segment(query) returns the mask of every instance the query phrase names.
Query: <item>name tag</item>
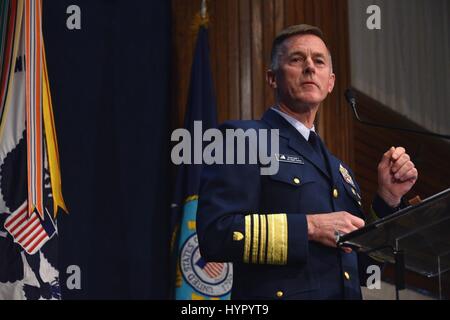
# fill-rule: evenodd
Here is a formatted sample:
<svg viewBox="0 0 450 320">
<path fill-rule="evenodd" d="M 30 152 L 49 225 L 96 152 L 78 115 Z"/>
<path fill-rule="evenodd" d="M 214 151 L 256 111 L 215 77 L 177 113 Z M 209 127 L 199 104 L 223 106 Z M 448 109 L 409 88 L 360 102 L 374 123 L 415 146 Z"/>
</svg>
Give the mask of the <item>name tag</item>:
<svg viewBox="0 0 450 320">
<path fill-rule="evenodd" d="M 279 154 L 275 154 L 276 158 L 279 162 L 283 162 L 299 164 L 303 165 L 304 163 L 303 159 L 299 156 L 291 155 Z"/>
</svg>

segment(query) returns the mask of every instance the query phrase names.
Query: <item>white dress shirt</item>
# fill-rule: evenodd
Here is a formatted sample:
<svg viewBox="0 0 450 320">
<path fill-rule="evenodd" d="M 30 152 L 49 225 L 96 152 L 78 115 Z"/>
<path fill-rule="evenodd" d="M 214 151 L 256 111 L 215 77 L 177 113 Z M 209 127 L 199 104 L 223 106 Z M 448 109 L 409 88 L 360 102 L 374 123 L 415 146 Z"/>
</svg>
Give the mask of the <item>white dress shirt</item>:
<svg viewBox="0 0 450 320">
<path fill-rule="evenodd" d="M 302 123 L 296 119 L 280 110 L 278 106 L 272 107 L 272 109 L 278 113 L 290 123 L 308 142 L 309 136 L 311 131 L 315 132 L 315 126 L 314 126 L 310 129 L 308 128 Z"/>
</svg>

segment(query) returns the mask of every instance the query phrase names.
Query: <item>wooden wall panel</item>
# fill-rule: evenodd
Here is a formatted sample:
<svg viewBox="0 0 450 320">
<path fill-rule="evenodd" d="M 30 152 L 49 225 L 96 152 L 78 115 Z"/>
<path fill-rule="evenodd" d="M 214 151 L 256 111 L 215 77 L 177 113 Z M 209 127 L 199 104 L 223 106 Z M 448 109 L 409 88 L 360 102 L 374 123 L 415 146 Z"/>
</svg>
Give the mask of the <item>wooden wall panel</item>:
<svg viewBox="0 0 450 320">
<path fill-rule="evenodd" d="M 261 54 L 262 64 L 262 77 L 261 81 L 262 85 L 262 92 L 264 92 L 264 97 L 263 106 L 265 106 L 273 104 L 273 95 L 271 91 L 266 89 L 266 70 L 269 65 L 270 67 L 270 54 L 272 43 L 272 41 L 276 34 L 276 6 L 273 0 L 269 0 L 267 1 L 263 1 L 262 14 L 262 37 L 263 45 Z M 259 112 L 263 112 L 263 108 L 262 110 Z"/>
<path fill-rule="evenodd" d="M 226 41 L 221 40 L 227 38 L 229 24 L 229 20 L 222 19 L 214 21 L 214 24 L 216 33 L 216 37 L 213 38 L 215 45 L 211 50 L 216 53 L 214 57 L 214 67 L 215 74 L 220 80 L 220 82 L 229 83 L 229 76 L 227 68 L 229 64 L 225 63 L 219 63 L 229 61 L 228 57 L 228 53 Z M 222 102 L 222 104 L 227 106 L 230 104 L 229 99 L 229 91 L 227 86 L 226 90 L 216 90 L 216 94 L 217 100 Z M 217 14 L 217 12 L 228 12 L 227 2 L 221 1 L 214 3 L 214 14 Z M 218 117 L 221 118 L 226 116 L 226 110 L 219 108 L 218 111 Z"/>
<path fill-rule="evenodd" d="M 263 3 L 259 0 L 251 0 L 251 13 L 252 17 L 251 22 L 251 47 L 252 85 L 251 91 L 252 99 L 252 119 L 259 118 L 265 111 L 264 101 L 265 93 L 265 73 L 266 63 L 264 58 L 263 45 L 263 27 L 264 21 L 262 20 L 262 16 Z"/>
<path fill-rule="evenodd" d="M 225 63 L 229 76 L 229 82 L 223 85 L 227 87 L 227 93 L 229 97 L 229 104 L 227 105 L 220 103 L 218 107 L 220 109 L 228 112 L 229 113 L 224 112 L 223 116 L 219 118 L 221 122 L 226 119 L 240 119 L 240 72 L 239 63 L 240 59 L 239 42 L 239 18 L 237 13 L 238 11 L 239 0 L 227 0 L 228 7 L 228 37 L 226 37 L 228 50 L 228 59 Z M 218 86 L 216 83 L 216 89 Z M 234 14 L 229 14 L 230 13 L 236 13 Z"/>
<path fill-rule="evenodd" d="M 351 118 L 349 111 L 342 99 L 342 90 L 348 86 L 348 60 L 346 36 L 347 30 L 347 20 L 338 15 L 346 12 L 346 1 L 332 0 L 208 0 L 210 18 L 209 35 L 213 75 L 217 98 L 219 122 L 230 119 L 259 119 L 266 109 L 274 104 L 273 92 L 265 82 L 265 76 L 270 60 L 271 43 L 276 33 L 289 25 L 303 23 L 314 24 L 322 28 L 328 40 L 333 57 L 339 65 L 339 74 L 335 91 L 324 103 L 323 108 L 318 117 L 317 127 L 330 149 L 348 163 L 353 164 L 351 149 L 351 126 L 347 126 Z M 173 22 L 173 46 L 174 50 L 173 69 L 174 93 L 173 110 L 174 128 L 182 125 L 187 96 L 188 84 L 195 38 L 195 34 L 191 28 L 195 14 L 199 11 L 201 0 L 172 0 Z"/>
<path fill-rule="evenodd" d="M 282 30 L 285 25 L 285 18 L 284 1 L 277 0 L 273 0 L 274 4 L 274 9 L 275 9 L 274 13 L 275 25 L 275 34 Z M 268 12 L 269 16 L 272 12 Z"/>
</svg>

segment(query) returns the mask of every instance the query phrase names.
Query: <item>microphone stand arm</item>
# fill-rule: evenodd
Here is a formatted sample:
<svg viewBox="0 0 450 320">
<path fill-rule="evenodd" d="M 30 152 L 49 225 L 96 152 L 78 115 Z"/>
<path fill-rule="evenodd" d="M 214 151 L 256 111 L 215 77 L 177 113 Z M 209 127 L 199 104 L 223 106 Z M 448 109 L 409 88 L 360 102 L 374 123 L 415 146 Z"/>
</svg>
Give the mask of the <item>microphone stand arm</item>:
<svg viewBox="0 0 450 320">
<path fill-rule="evenodd" d="M 375 127 L 404 131 L 412 133 L 426 135 L 444 139 L 449 140 L 450 140 L 450 135 L 445 135 L 432 132 L 430 132 L 418 130 L 403 128 L 392 126 L 383 125 L 372 122 L 367 121 L 360 119 L 356 109 L 356 104 L 353 102 L 350 103 L 354 114 L 357 120 L 362 123 L 368 125 Z"/>
</svg>

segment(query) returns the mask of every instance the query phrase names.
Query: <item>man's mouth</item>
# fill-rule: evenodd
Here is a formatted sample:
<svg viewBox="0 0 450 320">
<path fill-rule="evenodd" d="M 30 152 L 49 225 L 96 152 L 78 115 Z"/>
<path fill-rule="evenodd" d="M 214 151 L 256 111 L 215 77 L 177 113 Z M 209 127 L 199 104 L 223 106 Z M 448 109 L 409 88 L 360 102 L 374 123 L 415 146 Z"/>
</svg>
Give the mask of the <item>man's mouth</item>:
<svg viewBox="0 0 450 320">
<path fill-rule="evenodd" d="M 307 85 L 313 85 L 317 87 L 319 87 L 315 82 L 311 81 L 305 81 L 301 83 L 302 86 Z"/>
</svg>

